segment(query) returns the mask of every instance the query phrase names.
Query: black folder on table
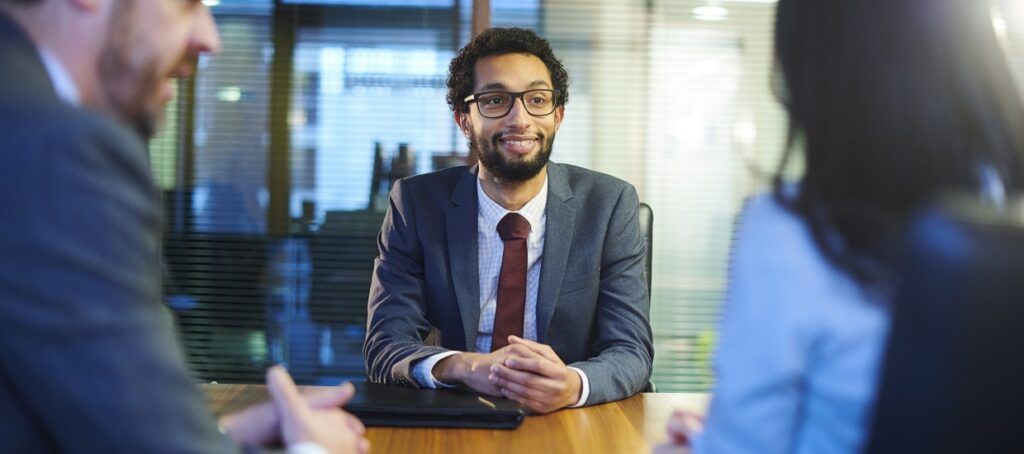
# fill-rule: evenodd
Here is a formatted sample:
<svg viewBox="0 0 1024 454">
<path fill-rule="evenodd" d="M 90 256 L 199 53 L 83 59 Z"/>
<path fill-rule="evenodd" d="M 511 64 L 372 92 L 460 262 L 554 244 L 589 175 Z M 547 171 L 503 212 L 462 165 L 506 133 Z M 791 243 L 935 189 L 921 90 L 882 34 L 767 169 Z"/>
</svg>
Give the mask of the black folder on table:
<svg viewBox="0 0 1024 454">
<path fill-rule="evenodd" d="M 416 389 L 407 387 L 372 383 L 353 383 L 357 391 L 344 409 L 357 416 L 366 426 L 469 428 L 514 429 L 520 425 L 525 414 L 523 407 L 510 400 L 487 396 L 483 396 L 459 390 L 439 389 Z"/>
</svg>

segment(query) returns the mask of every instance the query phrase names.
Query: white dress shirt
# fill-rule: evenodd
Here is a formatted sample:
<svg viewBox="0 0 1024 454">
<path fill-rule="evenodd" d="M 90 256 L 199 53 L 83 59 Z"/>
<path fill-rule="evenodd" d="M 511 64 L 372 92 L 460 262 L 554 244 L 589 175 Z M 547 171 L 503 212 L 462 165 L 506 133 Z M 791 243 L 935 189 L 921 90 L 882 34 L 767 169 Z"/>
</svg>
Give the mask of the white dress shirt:
<svg viewBox="0 0 1024 454">
<path fill-rule="evenodd" d="M 478 204 L 478 255 L 480 291 L 480 315 L 476 345 L 476 352 L 490 352 L 493 338 L 493 327 L 497 303 L 497 289 L 504 248 L 504 244 L 497 231 L 497 224 L 510 212 L 486 195 L 478 178 L 477 182 Z M 548 186 L 546 178 L 543 186 L 536 196 L 517 212 L 529 222 L 531 229 L 527 239 L 527 282 L 524 312 L 524 325 L 523 338 L 537 340 L 536 325 L 536 307 L 546 224 L 545 212 Z"/>
<path fill-rule="evenodd" d="M 286 454 L 329 454 L 329 451 L 321 445 L 313 442 L 301 442 L 289 445 L 286 449 Z"/>
<path fill-rule="evenodd" d="M 61 62 L 53 53 L 44 48 L 40 47 L 38 51 L 40 57 L 57 94 L 59 98 L 71 105 L 77 106 L 80 102 L 80 97 L 78 88 Z"/>
<path fill-rule="evenodd" d="M 478 259 L 480 302 L 480 314 L 475 349 L 479 354 L 491 352 L 493 329 L 497 300 L 497 290 L 504 245 L 497 231 L 497 224 L 509 211 L 493 200 L 484 192 L 481 182 L 477 178 L 478 212 Z M 548 183 L 546 178 L 541 189 L 536 196 L 516 212 L 524 217 L 530 224 L 531 230 L 527 239 L 527 281 L 523 338 L 537 341 L 536 309 L 546 225 L 546 207 Z M 453 386 L 437 381 L 432 372 L 433 368 L 440 360 L 460 352 L 451 351 L 433 355 L 414 365 L 412 373 L 421 386 L 428 388 L 449 387 Z M 579 374 L 582 383 L 581 398 L 572 407 L 582 406 L 589 396 L 589 380 L 581 369 L 569 367 Z"/>
</svg>

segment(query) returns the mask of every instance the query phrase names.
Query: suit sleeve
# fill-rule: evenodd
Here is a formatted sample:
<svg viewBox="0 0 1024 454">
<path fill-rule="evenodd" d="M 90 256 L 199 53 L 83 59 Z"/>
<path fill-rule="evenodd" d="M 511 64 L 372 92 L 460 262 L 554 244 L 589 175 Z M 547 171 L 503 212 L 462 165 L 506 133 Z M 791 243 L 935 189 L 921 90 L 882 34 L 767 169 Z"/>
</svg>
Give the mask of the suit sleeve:
<svg viewBox="0 0 1024 454">
<path fill-rule="evenodd" d="M 371 382 L 421 387 L 420 383 L 414 379 L 412 372 L 413 364 L 432 355 L 448 351 L 440 347 L 426 346 L 424 342 L 432 328 L 426 317 L 425 285 L 423 249 L 416 231 L 416 220 L 411 201 L 404 181 L 398 181 L 392 190 L 389 207 L 378 239 L 379 255 L 375 262 L 368 302 L 367 334 L 363 349 L 368 377 Z"/>
<path fill-rule="evenodd" d="M 22 149 L 5 149 L 0 161 L 0 252 L 0 382 L 10 399 L 3 406 L 22 416 L 57 451 L 94 452 L 226 452 L 238 450 L 217 432 L 204 399 L 188 375 L 169 314 L 159 301 L 159 206 L 142 145 L 125 131 L 97 120 L 84 126 L 73 122 L 63 123 L 47 137 L 37 131 L 31 136 L 15 130 L 12 143 L 23 145 Z M 7 424 L 0 426 L 0 449 L 6 444 L 32 446 L 31 434 L 7 432 Z"/>
<path fill-rule="evenodd" d="M 590 405 L 622 399 L 641 391 L 650 380 L 654 352 L 649 315 L 649 303 L 645 265 L 645 245 L 638 221 L 639 199 L 634 188 L 627 185 L 620 194 L 610 219 L 602 253 L 599 292 L 592 343 L 596 356 L 585 361 L 569 365 L 584 370 L 590 382 L 590 396 L 585 404 Z"/>
</svg>

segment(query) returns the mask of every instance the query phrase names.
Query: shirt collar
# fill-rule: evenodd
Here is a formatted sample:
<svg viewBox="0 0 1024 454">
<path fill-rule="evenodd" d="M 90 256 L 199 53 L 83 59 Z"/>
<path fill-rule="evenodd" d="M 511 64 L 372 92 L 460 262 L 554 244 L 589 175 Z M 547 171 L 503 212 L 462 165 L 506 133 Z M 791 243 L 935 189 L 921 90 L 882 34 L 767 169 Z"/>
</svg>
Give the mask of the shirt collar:
<svg viewBox="0 0 1024 454">
<path fill-rule="evenodd" d="M 78 88 L 64 66 L 56 56 L 46 48 L 40 47 L 38 52 L 52 84 L 59 98 L 65 102 L 76 106 L 80 104 L 80 97 Z"/>
<path fill-rule="evenodd" d="M 493 200 L 484 192 L 481 181 L 477 177 L 477 188 L 479 212 L 482 217 L 487 232 L 496 232 L 498 222 L 507 214 L 511 212 Z M 525 217 L 531 226 L 531 233 L 537 233 L 542 227 L 541 222 L 545 213 L 548 189 L 548 178 L 546 178 L 540 190 L 529 202 L 516 212 Z"/>
</svg>

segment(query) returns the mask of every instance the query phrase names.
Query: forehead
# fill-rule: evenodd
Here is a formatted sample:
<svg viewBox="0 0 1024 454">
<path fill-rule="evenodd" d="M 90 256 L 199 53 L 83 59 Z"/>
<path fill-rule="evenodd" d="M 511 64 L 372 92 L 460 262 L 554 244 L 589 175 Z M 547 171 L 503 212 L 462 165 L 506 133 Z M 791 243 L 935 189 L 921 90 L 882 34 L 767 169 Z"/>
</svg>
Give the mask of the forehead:
<svg viewBox="0 0 1024 454">
<path fill-rule="evenodd" d="M 475 80 L 474 87 L 475 91 L 479 91 L 491 89 L 504 89 L 512 91 L 520 91 L 532 88 L 553 88 L 550 74 L 542 60 L 535 55 L 519 53 L 512 53 L 482 57 L 475 63 Z"/>
</svg>

